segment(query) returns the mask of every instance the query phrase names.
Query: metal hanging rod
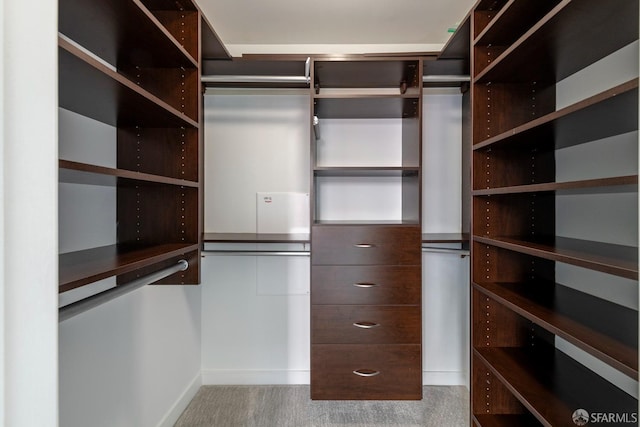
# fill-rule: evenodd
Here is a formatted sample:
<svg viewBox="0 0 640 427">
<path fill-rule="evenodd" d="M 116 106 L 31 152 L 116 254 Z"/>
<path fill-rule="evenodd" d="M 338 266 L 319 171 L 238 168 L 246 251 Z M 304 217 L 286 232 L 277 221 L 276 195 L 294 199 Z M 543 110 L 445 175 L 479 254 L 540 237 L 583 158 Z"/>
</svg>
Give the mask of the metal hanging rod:
<svg viewBox="0 0 640 427">
<path fill-rule="evenodd" d="M 432 253 L 453 254 L 458 255 L 462 257 L 468 256 L 470 255 L 470 251 L 466 249 L 441 248 L 423 246 L 422 248 L 422 252 Z"/>
<path fill-rule="evenodd" d="M 466 82 L 470 82 L 471 79 L 469 75 L 426 75 L 422 77 L 424 83 L 449 83 Z"/>
<path fill-rule="evenodd" d="M 310 76 L 310 57 L 308 57 L 305 62 L 305 76 L 281 76 L 259 75 L 205 75 L 201 76 L 201 82 L 206 83 L 288 83 L 295 83 L 310 84 L 311 79 Z"/>
<path fill-rule="evenodd" d="M 205 250 L 201 252 L 204 255 L 212 255 L 245 256 L 297 256 L 306 257 L 310 256 L 310 252 L 306 251 L 267 251 L 269 250 L 261 251 L 235 250 Z"/>
<path fill-rule="evenodd" d="M 187 270 L 189 266 L 188 262 L 182 258 L 177 264 L 139 278 L 123 285 L 118 286 L 63 307 L 59 309 L 59 322 L 62 322 L 112 300 L 133 291 L 137 289 L 165 278 L 177 272 Z"/>
</svg>

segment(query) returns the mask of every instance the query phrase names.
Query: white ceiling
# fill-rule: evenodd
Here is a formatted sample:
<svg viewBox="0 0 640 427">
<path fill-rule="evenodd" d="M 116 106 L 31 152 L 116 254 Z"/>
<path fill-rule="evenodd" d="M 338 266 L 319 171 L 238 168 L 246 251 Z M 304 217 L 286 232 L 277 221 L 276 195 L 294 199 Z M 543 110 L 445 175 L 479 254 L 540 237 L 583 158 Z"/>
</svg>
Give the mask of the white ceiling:
<svg viewBox="0 0 640 427">
<path fill-rule="evenodd" d="M 428 51 L 439 50 L 451 35 L 447 30 L 458 25 L 476 0 L 249 0 L 196 0 L 227 48 L 234 57 L 247 53 L 347 53 Z"/>
</svg>

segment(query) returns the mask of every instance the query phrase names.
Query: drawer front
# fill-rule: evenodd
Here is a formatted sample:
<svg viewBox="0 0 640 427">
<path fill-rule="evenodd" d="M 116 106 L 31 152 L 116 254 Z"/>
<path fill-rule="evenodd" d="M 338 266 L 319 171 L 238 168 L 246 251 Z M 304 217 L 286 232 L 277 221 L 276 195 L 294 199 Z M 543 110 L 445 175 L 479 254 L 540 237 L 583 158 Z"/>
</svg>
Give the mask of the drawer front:
<svg viewBox="0 0 640 427">
<path fill-rule="evenodd" d="M 348 226 L 316 226 L 312 227 L 311 261 L 313 265 L 421 265 L 421 237 L 420 226 L 368 226 L 350 225 Z"/>
<path fill-rule="evenodd" d="M 311 304 L 358 304 L 363 305 L 390 304 L 421 304 L 422 290 L 421 266 L 312 266 L 311 271 Z"/>
<path fill-rule="evenodd" d="M 317 305 L 311 307 L 311 343 L 316 344 L 421 344 L 421 312 L 419 306 L 360 306 L 338 305 Z"/>
<path fill-rule="evenodd" d="M 398 345 L 314 344 L 311 348 L 311 398 L 320 400 L 324 399 L 333 400 L 351 399 L 370 400 L 418 400 L 422 398 L 422 376 L 420 345 Z"/>
</svg>

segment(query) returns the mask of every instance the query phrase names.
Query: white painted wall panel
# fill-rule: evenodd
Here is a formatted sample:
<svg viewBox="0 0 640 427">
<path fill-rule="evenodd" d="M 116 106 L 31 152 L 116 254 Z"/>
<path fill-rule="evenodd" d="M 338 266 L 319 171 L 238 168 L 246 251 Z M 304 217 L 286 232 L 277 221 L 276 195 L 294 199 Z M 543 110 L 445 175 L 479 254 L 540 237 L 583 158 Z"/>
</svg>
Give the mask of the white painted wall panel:
<svg viewBox="0 0 640 427">
<path fill-rule="evenodd" d="M 81 427 L 92 426 L 116 427 L 172 425 L 200 386 L 200 286 L 148 286 L 140 289 L 61 323 L 59 327 L 60 424 L 66 427 Z"/>
</svg>

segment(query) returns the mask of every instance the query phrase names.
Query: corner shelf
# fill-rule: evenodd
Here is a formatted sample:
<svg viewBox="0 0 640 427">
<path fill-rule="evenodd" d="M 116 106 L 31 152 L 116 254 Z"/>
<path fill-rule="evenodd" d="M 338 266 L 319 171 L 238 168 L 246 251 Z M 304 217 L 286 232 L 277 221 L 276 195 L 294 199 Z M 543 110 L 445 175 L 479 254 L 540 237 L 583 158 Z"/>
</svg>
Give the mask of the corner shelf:
<svg viewBox="0 0 640 427">
<path fill-rule="evenodd" d="M 583 350 L 631 377 L 638 380 L 638 330 L 627 326 L 637 318 L 638 312 L 555 283 L 530 282 L 526 283 L 473 283 L 474 288 L 550 332 L 565 339 Z M 606 322 L 600 321 L 607 318 Z"/>
<path fill-rule="evenodd" d="M 494 81 L 507 82 L 557 82 L 600 59 L 638 39 L 638 2 L 634 0 L 619 0 L 613 8 L 609 3 L 598 0 L 564 0 L 506 50 L 482 71 L 476 74 L 476 83 L 486 83 Z"/>
<path fill-rule="evenodd" d="M 634 247 L 560 237 L 539 237 L 534 241 L 521 238 L 496 236 L 486 237 L 474 236 L 473 240 L 478 243 L 497 247 L 549 260 L 562 262 L 595 270 L 631 279 L 638 280 L 638 248 Z"/>
<path fill-rule="evenodd" d="M 59 273 L 59 292 L 64 292 L 109 277 L 131 272 L 193 251 L 198 251 L 200 245 L 194 244 L 169 243 L 145 247 L 129 247 L 118 245 L 111 245 L 62 254 L 59 257 L 60 268 Z"/>
<path fill-rule="evenodd" d="M 419 88 L 419 70 L 417 58 L 402 58 L 378 60 L 360 56 L 350 56 L 346 58 L 326 60 L 318 59 L 314 61 L 315 65 L 314 69 L 315 73 L 314 85 L 322 88 L 398 88 L 403 80 L 410 87 Z"/>
</svg>

